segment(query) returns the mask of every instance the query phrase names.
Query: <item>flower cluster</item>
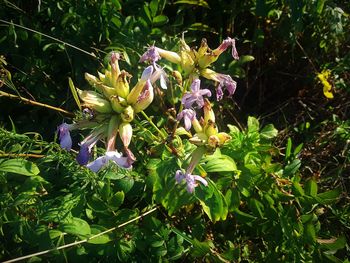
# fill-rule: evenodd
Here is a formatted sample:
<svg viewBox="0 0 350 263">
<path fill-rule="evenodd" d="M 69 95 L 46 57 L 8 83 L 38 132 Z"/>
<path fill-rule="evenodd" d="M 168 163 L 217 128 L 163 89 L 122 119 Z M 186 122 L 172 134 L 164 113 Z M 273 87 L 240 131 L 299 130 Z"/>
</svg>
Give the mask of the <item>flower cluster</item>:
<svg viewBox="0 0 350 263">
<path fill-rule="evenodd" d="M 85 78 L 96 91 L 88 90 L 81 90 L 77 89 L 78 94 L 82 102 L 83 113 L 88 113 L 88 120 L 84 119 L 72 124 L 63 123 L 58 128 L 58 133 L 61 147 L 69 151 L 72 146 L 72 140 L 69 132 L 76 129 L 92 128 L 91 132 L 80 144 L 80 150 L 77 156 L 77 160 L 79 164 L 83 165 L 95 172 L 99 171 L 103 167 L 111 160 L 118 165 L 125 168 L 131 168 L 135 158 L 129 148 L 133 132 L 131 124 L 136 114 L 147 108 L 151 103 L 154 97 L 153 84 L 160 76 L 159 70 L 154 70 L 153 66 L 147 67 L 143 72 L 141 77 L 131 90 L 129 86 L 130 80 L 132 76 L 124 70 L 120 70 L 118 61 L 121 57 L 116 53 L 112 52 L 109 67 L 103 74 L 99 72 L 97 77 L 88 73 L 85 74 Z M 106 141 L 106 151 L 105 155 L 97 158 L 97 159 L 89 163 L 92 147 L 100 140 Z M 115 146 L 118 134 L 124 146 L 125 156 L 118 152 Z"/>
<path fill-rule="evenodd" d="M 140 62 L 146 62 L 150 64 L 143 72 L 140 78 L 134 87 L 130 89 L 130 80 L 132 76 L 127 72 L 119 68 L 119 54 L 112 53 L 109 66 L 103 74 L 99 72 L 97 77 L 88 73 L 84 77 L 95 90 L 76 90 L 82 102 L 84 118 L 72 124 L 63 123 L 57 129 L 61 147 L 70 151 L 72 147 L 72 140 L 69 132 L 76 129 L 91 129 L 91 133 L 80 143 L 80 150 L 77 156 L 78 163 L 84 165 L 96 173 L 110 161 L 123 168 L 131 168 L 135 158 L 129 147 L 133 132 L 131 124 L 136 114 L 144 110 L 152 103 L 154 96 L 153 84 L 159 79 L 161 88 L 167 89 L 167 76 L 164 70 L 158 63 L 161 58 L 180 65 L 186 80 L 182 81 L 183 77 L 179 71 L 174 71 L 173 75 L 177 81 L 182 91 L 181 105 L 177 117 L 178 121 L 184 120 L 184 128 L 189 132 L 193 126 L 195 133 L 188 140 L 198 147 L 192 152 L 190 163 L 185 171 L 179 169 L 176 173 L 175 178 L 178 183 L 185 181 L 187 185 L 187 191 L 192 194 L 199 181 L 204 186 L 208 185 L 207 180 L 200 176 L 192 174 L 204 154 L 212 154 L 216 148 L 221 146 L 230 139 L 229 135 L 223 132 L 219 132 L 215 120 L 215 115 L 209 99 L 213 95 L 209 89 L 201 88 L 201 77 L 212 80 L 216 83 L 216 99 L 221 100 L 224 95 L 224 88 L 231 97 L 236 89 L 236 82 L 228 75 L 218 73 L 209 68 L 227 48 L 232 47 L 232 55 L 233 59 L 239 59 L 234 39 L 226 38 L 218 48 L 211 50 L 204 39 L 197 50 L 189 47 L 182 38 L 179 52 L 168 51 L 154 46 L 149 47 L 147 51 L 140 57 Z M 92 148 L 100 140 L 106 143 L 106 153 L 90 162 Z M 116 142 L 118 135 L 124 147 L 124 155 L 116 150 Z"/>
</svg>

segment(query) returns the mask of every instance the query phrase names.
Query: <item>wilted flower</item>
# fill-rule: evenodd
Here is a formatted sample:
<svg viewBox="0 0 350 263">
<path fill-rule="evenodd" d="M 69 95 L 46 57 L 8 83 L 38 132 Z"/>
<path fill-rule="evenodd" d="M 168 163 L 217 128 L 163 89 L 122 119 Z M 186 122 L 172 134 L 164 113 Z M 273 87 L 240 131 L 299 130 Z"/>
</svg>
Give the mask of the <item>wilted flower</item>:
<svg viewBox="0 0 350 263">
<path fill-rule="evenodd" d="M 231 77 L 231 76 L 215 72 L 215 71 L 209 69 L 205 69 L 201 71 L 202 76 L 208 79 L 218 82 L 219 84 L 217 88 L 217 100 L 221 100 L 223 97 L 223 92 L 222 88 L 225 87 L 228 92 L 229 97 L 233 95 L 236 89 L 236 87 L 237 83 Z"/>
<path fill-rule="evenodd" d="M 116 151 L 108 151 L 110 152 L 106 152 L 106 154 L 87 164 L 86 167 L 90 169 L 90 170 L 94 172 L 98 172 L 101 169 L 108 164 L 109 161 L 112 161 L 119 166 L 123 168 L 129 169 L 132 167 L 131 166 L 128 161 L 128 159 L 127 157 L 123 157 L 122 154 Z"/>
<path fill-rule="evenodd" d="M 212 95 L 211 94 L 210 90 L 206 89 L 200 89 L 200 79 L 195 79 L 192 83 L 191 88 L 191 92 L 188 92 L 183 96 L 182 101 L 183 105 L 184 103 L 185 108 L 191 108 L 191 107 L 195 102 L 199 108 L 202 108 L 204 105 L 204 101 L 203 96 L 207 96 L 209 97 Z"/>
</svg>

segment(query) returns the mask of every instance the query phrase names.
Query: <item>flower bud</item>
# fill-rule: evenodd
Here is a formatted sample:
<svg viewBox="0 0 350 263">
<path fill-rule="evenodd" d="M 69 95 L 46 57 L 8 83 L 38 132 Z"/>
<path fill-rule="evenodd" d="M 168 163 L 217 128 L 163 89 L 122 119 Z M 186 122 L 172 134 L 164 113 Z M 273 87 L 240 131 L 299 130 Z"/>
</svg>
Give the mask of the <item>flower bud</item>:
<svg viewBox="0 0 350 263">
<path fill-rule="evenodd" d="M 98 112 L 103 113 L 108 113 L 112 112 L 112 108 L 109 102 L 102 97 L 101 95 L 96 92 L 92 91 L 84 91 L 77 89 L 78 94 L 80 98 L 86 105 L 87 106 Z"/>
<path fill-rule="evenodd" d="M 205 55 L 208 49 L 207 41 L 204 37 L 201 42 L 201 45 L 199 49 L 198 50 L 198 58 L 199 58 Z"/>
<path fill-rule="evenodd" d="M 123 121 L 124 122 L 131 122 L 134 118 L 134 111 L 132 107 L 130 106 L 129 106 L 124 109 L 125 110 L 121 113 L 121 117 Z"/>
<path fill-rule="evenodd" d="M 203 106 L 204 114 L 204 121 L 207 125 L 209 121 L 209 120 L 214 123 L 215 123 L 215 116 L 214 111 L 213 111 L 210 103 L 208 99 L 206 97 L 204 100 L 204 108 Z"/>
<path fill-rule="evenodd" d="M 98 75 L 101 82 L 104 82 L 105 80 L 105 75 L 98 71 Z"/>
<path fill-rule="evenodd" d="M 129 92 L 129 83 L 128 78 L 132 77 L 131 76 L 129 73 L 123 70 L 119 75 L 116 82 L 116 91 L 119 97 L 125 98 L 128 96 Z"/>
<path fill-rule="evenodd" d="M 121 103 L 121 98 L 116 95 L 114 95 L 109 98 L 111 105 L 112 109 L 116 112 L 118 113 L 122 113 L 124 110 L 124 108 L 122 104 Z"/>
<path fill-rule="evenodd" d="M 181 59 L 181 65 L 183 69 L 186 73 L 188 73 L 192 72 L 195 66 L 194 60 L 192 56 L 191 55 L 192 51 L 183 51 L 180 53 Z"/>
<path fill-rule="evenodd" d="M 212 135 L 216 135 L 218 133 L 218 129 L 216 124 L 210 120 L 209 120 L 207 124 L 204 129 L 205 129 L 205 133 L 208 137 Z"/>
<path fill-rule="evenodd" d="M 194 118 L 192 121 L 192 125 L 196 132 L 196 133 L 200 133 L 203 132 L 203 129 L 200 123 L 197 118 Z"/>
<path fill-rule="evenodd" d="M 110 66 L 111 64 L 111 72 L 113 83 L 115 83 L 120 73 L 120 70 L 118 61 L 120 58 L 120 54 L 116 53 L 117 52 L 112 52 L 111 55 Z"/>
<path fill-rule="evenodd" d="M 130 143 L 132 138 L 132 134 L 133 132 L 131 124 L 127 122 L 124 122 L 119 125 L 119 134 L 124 146 L 127 148 L 128 147 Z"/>
<path fill-rule="evenodd" d="M 180 72 L 176 70 L 172 72 L 172 74 L 178 84 L 178 85 L 182 86 L 182 76 Z"/>
<path fill-rule="evenodd" d="M 144 110 L 152 103 L 154 96 L 153 88 L 150 81 L 148 80 L 144 86 L 144 87 L 138 98 L 136 103 L 133 106 L 135 113 L 136 113 L 140 112 Z"/>
<path fill-rule="evenodd" d="M 166 59 L 167 60 L 176 64 L 179 64 L 181 62 L 181 58 L 180 57 L 176 52 L 168 51 L 163 49 L 157 48 L 158 53 L 161 57 Z"/>
</svg>

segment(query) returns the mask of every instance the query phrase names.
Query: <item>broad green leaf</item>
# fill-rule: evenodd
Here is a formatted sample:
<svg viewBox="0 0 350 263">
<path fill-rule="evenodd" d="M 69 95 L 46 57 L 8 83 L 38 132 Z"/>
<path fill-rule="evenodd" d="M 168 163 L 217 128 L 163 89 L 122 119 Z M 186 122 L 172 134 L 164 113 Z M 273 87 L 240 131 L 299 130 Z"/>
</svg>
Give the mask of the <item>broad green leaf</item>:
<svg viewBox="0 0 350 263">
<path fill-rule="evenodd" d="M 122 203 L 123 205 L 124 199 L 125 196 L 123 191 L 121 191 L 116 193 L 109 199 L 109 203 L 110 207 L 111 207 L 115 210 L 119 208 Z"/>
<path fill-rule="evenodd" d="M 292 146 L 292 142 L 291 138 L 288 138 L 287 143 L 285 156 L 285 160 L 287 160 L 291 155 Z"/>
<path fill-rule="evenodd" d="M 305 194 L 304 190 L 298 182 L 293 182 L 292 185 L 292 190 L 294 195 L 298 197 L 299 196 L 304 196 Z"/>
<path fill-rule="evenodd" d="M 278 133 L 278 130 L 271 124 L 269 124 L 265 126 L 260 132 L 260 137 L 264 139 L 270 140 L 276 137 Z"/>
<path fill-rule="evenodd" d="M 88 240 L 88 243 L 95 244 L 105 244 L 111 241 L 112 239 L 108 234 L 105 234 L 98 236 L 94 238 Z M 91 234 L 90 238 L 98 234 L 107 230 L 105 227 L 98 225 L 92 225 L 90 226 L 91 230 Z"/>
<path fill-rule="evenodd" d="M 204 165 L 204 168 L 206 172 L 228 172 L 237 171 L 237 167 L 235 161 L 230 157 L 226 155 L 221 155 L 220 157 L 216 158 L 209 158 L 208 162 Z"/>
<path fill-rule="evenodd" d="M 167 16 L 163 15 L 159 15 L 153 18 L 153 25 L 156 26 L 160 26 L 165 24 L 168 23 L 169 20 Z"/>
<path fill-rule="evenodd" d="M 254 118 L 256 117 L 249 116 L 248 119 L 247 123 L 248 127 L 248 133 L 250 133 L 259 131 L 259 123 L 258 119 Z"/>
<path fill-rule="evenodd" d="M 33 176 L 38 175 L 40 171 L 36 164 L 33 163 L 24 159 L 9 159 L 11 160 L 7 160 L 0 162 L 0 172 L 6 172 L 19 174 L 29 176 Z"/>
<path fill-rule="evenodd" d="M 191 252 L 191 255 L 194 257 L 202 257 L 209 253 L 210 253 L 211 248 L 213 247 L 213 243 L 210 241 L 201 242 L 196 239 L 193 239 L 192 242 L 193 248 Z"/>
<path fill-rule="evenodd" d="M 86 237 L 87 235 L 91 234 L 91 230 L 89 225 L 85 220 L 75 217 L 73 217 L 67 222 L 62 223 L 59 227 L 63 232 L 77 236 L 82 236 Z"/>
<path fill-rule="evenodd" d="M 69 76 L 68 80 L 69 82 L 69 86 L 72 93 L 74 99 L 80 111 L 82 109 L 79 98 L 77 91 L 71 78 Z"/>
<path fill-rule="evenodd" d="M 195 191 L 195 195 L 200 202 L 204 211 L 207 215 L 211 221 L 215 222 L 221 220 L 225 220 L 227 216 L 228 212 L 228 208 L 226 200 L 222 193 L 218 190 L 214 182 L 213 182 L 208 178 L 205 179 L 208 181 L 208 186 L 197 187 Z"/>
<path fill-rule="evenodd" d="M 115 181 L 115 185 L 118 190 L 123 192 L 126 193 L 130 191 L 134 184 L 134 179 L 131 177 L 125 177 L 119 180 Z"/>
</svg>

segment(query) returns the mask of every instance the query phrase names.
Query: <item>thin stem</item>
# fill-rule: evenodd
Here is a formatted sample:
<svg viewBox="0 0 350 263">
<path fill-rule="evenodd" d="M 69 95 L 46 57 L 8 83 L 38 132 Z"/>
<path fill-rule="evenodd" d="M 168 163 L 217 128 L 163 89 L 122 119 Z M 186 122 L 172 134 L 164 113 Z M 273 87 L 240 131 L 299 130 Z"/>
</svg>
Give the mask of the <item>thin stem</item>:
<svg viewBox="0 0 350 263">
<path fill-rule="evenodd" d="M 45 157 L 45 155 L 33 154 L 20 154 L 4 153 L 0 153 L 0 158 L 5 157 L 21 157 L 36 158 L 41 158 Z"/>
<path fill-rule="evenodd" d="M 3 96 L 8 97 L 14 99 L 18 99 L 26 103 L 37 106 L 43 107 L 60 112 L 66 115 L 73 117 L 75 116 L 73 113 L 60 108 L 49 105 L 31 100 L 23 97 L 12 94 L 6 92 L 0 91 L 0 97 Z"/>
<path fill-rule="evenodd" d="M 160 135 L 161 135 L 163 139 L 167 139 L 165 138 L 164 137 L 162 131 L 157 127 L 149 116 L 143 111 L 141 111 L 142 114 L 151 125 L 151 126 L 155 128 Z"/>
<path fill-rule="evenodd" d="M 51 249 L 43 251 L 28 255 L 13 259 L 6 261 L 2 262 L 4 263 L 8 263 L 15 262 L 34 257 L 35 256 L 43 255 L 52 252 L 64 249 L 70 247 L 80 244 L 85 243 L 93 239 L 113 231 L 124 226 L 129 224 L 157 210 L 157 207 L 154 208 L 144 213 L 139 216 L 128 221 L 117 226 L 107 230 L 99 233 L 86 239 L 78 241 L 64 245 Z"/>
</svg>

